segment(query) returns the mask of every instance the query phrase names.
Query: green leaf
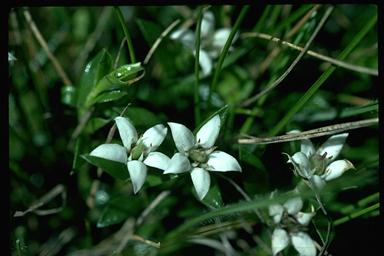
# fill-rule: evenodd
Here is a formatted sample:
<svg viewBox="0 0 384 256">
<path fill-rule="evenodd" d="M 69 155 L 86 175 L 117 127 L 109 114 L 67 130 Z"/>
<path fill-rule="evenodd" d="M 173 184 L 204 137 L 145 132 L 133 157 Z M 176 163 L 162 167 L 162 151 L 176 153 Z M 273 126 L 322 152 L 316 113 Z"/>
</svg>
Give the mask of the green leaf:
<svg viewBox="0 0 384 256">
<path fill-rule="evenodd" d="M 109 100 L 115 100 L 121 96 L 110 92 L 116 91 L 120 92 L 128 87 L 134 80 L 140 72 L 145 72 L 143 67 L 140 62 L 136 63 L 123 65 L 117 68 L 103 77 L 92 89 L 88 95 L 85 101 L 85 106 L 88 107 L 96 103 L 105 102 Z M 110 93 L 111 94 L 102 95 L 106 93 Z"/>
<path fill-rule="evenodd" d="M 217 209 L 222 207 L 223 205 L 223 203 L 220 189 L 217 183 L 218 182 L 213 182 L 212 181 L 211 186 L 208 192 L 202 201 L 205 205 L 212 209 Z"/>
<path fill-rule="evenodd" d="M 97 84 L 101 78 L 110 72 L 112 65 L 111 57 L 106 49 L 102 49 L 86 66 L 82 76 L 78 92 L 77 102 L 77 106 L 83 106 L 85 102 L 88 95 Z"/>
<path fill-rule="evenodd" d="M 163 181 L 162 176 L 154 174 L 149 173 L 147 176 L 146 181 L 149 187 L 156 186 L 163 184 Z"/>
<path fill-rule="evenodd" d="M 75 149 L 73 161 L 72 166 L 72 170 L 75 170 L 79 168 L 84 161 L 84 160 L 80 158 L 80 153 L 83 147 L 83 141 L 82 137 L 78 137 L 76 140 L 75 145 Z"/>
<path fill-rule="evenodd" d="M 139 126 L 145 127 L 154 125 L 159 123 L 159 116 L 144 108 L 136 107 L 128 107 L 125 114 L 135 125 L 136 127 Z"/>
<path fill-rule="evenodd" d="M 115 101 L 127 95 L 127 92 L 120 90 L 115 90 L 111 91 L 105 92 L 99 95 L 94 99 L 94 103 L 104 103 L 108 102 Z"/>
<path fill-rule="evenodd" d="M 351 107 L 343 109 L 340 114 L 340 118 L 342 118 L 354 116 L 363 114 L 368 113 L 370 114 L 373 113 L 377 114 L 378 112 L 378 101 L 361 106 Z"/>
<path fill-rule="evenodd" d="M 85 154 L 81 156 L 85 159 L 85 160 L 94 165 L 102 169 L 115 178 L 119 179 L 126 180 L 130 177 L 129 176 L 128 170 L 126 165 L 122 163 L 101 158 L 89 155 L 90 154 Z"/>
<path fill-rule="evenodd" d="M 137 21 L 136 21 L 145 39 L 149 45 L 152 45 L 156 40 L 162 32 L 162 28 L 154 22 L 143 19 L 137 19 Z"/>
<path fill-rule="evenodd" d="M 255 146 L 253 145 L 243 145 L 245 144 L 241 145 L 239 149 L 240 151 L 240 160 L 246 162 L 256 168 L 255 169 L 255 170 L 260 171 L 265 171 L 265 167 L 261 160 L 260 159 L 254 152 Z"/>
<path fill-rule="evenodd" d="M 93 133 L 99 129 L 103 127 L 111 121 L 111 120 L 98 117 L 94 117 L 96 118 L 91 118 L 87 123 L 84 129 L 86 133 L 91 134 Z"/>
<path fill-rule="evenodd" d="M 101 228 L 113 225 L 121 222 L 132 216 L 136 215 L 141 211 L 142 199 L 136 196 L 120 196 L 111 200 L 108 204 L 103 210 L 100 218 L 97 223 L 97 228 Z"/>
</svg>

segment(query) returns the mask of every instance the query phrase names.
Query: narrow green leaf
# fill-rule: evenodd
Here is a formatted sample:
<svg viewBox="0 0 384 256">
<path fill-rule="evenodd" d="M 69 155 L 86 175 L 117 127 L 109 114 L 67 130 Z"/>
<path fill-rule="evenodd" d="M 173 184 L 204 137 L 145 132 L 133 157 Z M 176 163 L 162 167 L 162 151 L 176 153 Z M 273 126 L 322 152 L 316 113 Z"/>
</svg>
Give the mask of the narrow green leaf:
<svg viewBox="0 0 384 256">
<path fill-rule="evenodd" d="M 234 38 L 244 18 L 250 7 L 251 6 L 247 5 L 242 8 L 240 13 L 234 25 L 226 42 L 222 50 L 217 63 L 214 74 L 209 93 L 208 102 L 211 102 L 212 92 L 215 88 L 221 71 L 224 60 L 228 52 Z"/>
<path fill-rule="evenodd" d="M 93 156 L 91 156 L 88 154 L 81 155 L 85 160 L 94 165 L 102 169 L 115 178 L 123 180 L 128 180 L 129 176 L 128 170 L 126 164 L 97 157 Z"/>
<path fill-rule="evenodd" d="M 145 39 L 149 45 L 152 45 L 156 40 L 162 32 L 162 27 L 157 24 L 151 21 L 143 19 L 137 19 L 136 21 L 138 25 L 138 26 L 142 33 Z"/>
<path fill-rule="evenodd" d="M 168 239 L 171 243 L 175 243 L 175 239 L 183 234 L 182 237 L 185 237 L 186 232 L 191 228 L 205 221 L 216 217 L 247 212 L 252 211 L 256 209 L 264 208 L 274 203 L 280 203 L 285 201 L 293 195 L 291 191 L 287 193 L 277 195 L 277 193 L 274 198 L 270 198 L 270 196 L 266 196 L 262 198 L 258 198 L 251 201 L 241 202 L 224 207 L 218 208 L 209 212 L 188 220 L 174 230 L 168 233 L 165 240 L 162 244 L 166 244 L 163 246 L 166 247 Z M 302 192 L 302 196 L 304 197 L 311 193 L 308 189 L 307 192 Z"/>
<path fill-rule="evenodd" d="M 199 89 L 199 75 L 200 67 L 199 63 L 200 53 L 201 33 L 201 26 L 203 14 L 203 7 L 199 7 L 197 20 L 197 24 L 195 36 L 196 39 L 195 44 L 195 52 L 196 52 L 194 69 L 195 73 L 194 95 L 194 106 L 195 122 L 195 126 L 199 124 L 200 123 L 201 115 L 200 108 L 201 108 L 200 104 Z"/>
<path fill-rule="evenodd" d="M 290 27 L 292 23 L 296 21 L 309 11 L 312 7 L 313 9 L 313 5 L 303 5 L 291 14 L 285 19 L 280 22 L 276 27 L 274 30 L 275 33 L 278 33 L 282 31 L 282 30 Z"/>
<path fill-rule="evenodd" d="M 114 8 L 116 12 L 121 25 L 124 32 L 125 37 L 127 41 L 128 48 L 131 60 L 131 63 L 135 63 L 136 61 L 135 53 L 129 31 L 125 23 L 123 15 L 119 7 L 115 6 Z"/>
<path fill-rule="evenodd" d="M 347 222 L 351 220 L 373 211 L 379 209 L 380 205 L 380 203 L 377 203 L 373 205 L 364 209 L 357 211 L 351 214 L 336 220 L 332 223 L 336 226 Z"/>
<path fill-rule="evenodd" d="M 80 153 L 82 150 L 83 145 L 82 141 L 82 137 L 78 137 L 76 140 L 75 145 L 75 149 L 73 161 L 72 166 L 72 170 L 74 170 L 78 169 L 81 165 L 83 162 L 84 164 L 84 159 L 81 159 L 80 157 Z"/>
<path fill-rule="evenodd" d="M 372 113 L 377 114 L 378 112 L 378 101 L 361 106 L 353 107 L 346 108 L 342 110 L 340 114 L 340 118 L 344 118 L 354 116 L 368 113 L 370 114 Z"/>
<path fill-rule="evenodd" d="M 324 83 L 331 75 L 335 71 L 336 67 L 330 66 L 319 78 L 308 90 L 288 112 L 280 121 L 270 132 L 269 135 L 273 136 L 279 133 L 286 125 L 291 119 L 312 97 Z M 340 60 L 344 60 L 358 44 L 377 22 L 377 17 L 375 14 L 355 36 L 344 50 L 337 59 Z"/>
</svg>

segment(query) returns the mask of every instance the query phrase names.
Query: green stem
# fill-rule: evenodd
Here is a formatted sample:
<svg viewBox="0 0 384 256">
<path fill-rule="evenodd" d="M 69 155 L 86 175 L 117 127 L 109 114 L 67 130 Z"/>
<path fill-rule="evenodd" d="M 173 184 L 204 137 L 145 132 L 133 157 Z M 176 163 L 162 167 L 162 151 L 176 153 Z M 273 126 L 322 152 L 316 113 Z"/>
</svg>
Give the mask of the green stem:
<svg viewBox="0 0 384 256">
<path fill-rule="evenodd" d="M 342 224 L 351 220 L 358 217 L 375 210 L 379 208 L 381 204 L 377 203 L 373 205 L 364 209 L 351 214 L 336 220 L 333 222 L 334 226 Z"/>
<path fill-rule="evenodd" d="M 199 87 L 199 69 L 200 71 L 199 64 L 200 45 L 201 39 L 201 25 L 202 21 L 203 7 L 199 7 L 197 21 L 196 33 L 195 38 L 196 38 L 195 45 L 196 56 L 195 59 L 195 77 L 194 98 L 194 106 L 195 122 L 195 126 L 199 125 L 200 123 L 201 117 L 200 108 Z"/>
<path fill-rule="evenodd" d="M 330 66 L 319 78 L 308 90 L 280 121 L 270 132 L 268 135 L 273 136 L 279 133 L 287 124 L 290 120 L 312 97 L 316 93 L 320 87 L 330 76 L 334 72 L 336 68 L 335 66 Z M 377 19 L 376 15 L 374 15 L 358 34 L 353 38 L 349 44 L 339 56 L 336 60 L 344 60 L 357 45 L 370 30 L 376 23 Z"/>
<path fill-rule="evenodd" d="M 131 62 L 132 63 L 136 63 L 135 53 L 134 50 L 130 35 L 128 30 L 125 24 L 124 20 L 123 15 L 119 7 L 115 6 L 114 8 L 116 12 L 122 27 L 127 41 L 127 44 L 129 51 Z"/>
<path fill-rule="evenodd" d="M 250 7 L 251 6 L 247 5 L 242 8 L 240 13 L 234 25 L 222 51 L 219 58 L 218 62 L 216 66 L 214 75 L 210 90 L 209 91 L 209 95 L 208 100 L 209 100 L 208 104 L 210 105 L 211 102 L 212 92 L 215 88 L 220 74 L 221 68 L 223 64 L 225 58 L 232 43 L 234 37 L 239 28 L 241 23 L 244 18 Z"/>
</svg>

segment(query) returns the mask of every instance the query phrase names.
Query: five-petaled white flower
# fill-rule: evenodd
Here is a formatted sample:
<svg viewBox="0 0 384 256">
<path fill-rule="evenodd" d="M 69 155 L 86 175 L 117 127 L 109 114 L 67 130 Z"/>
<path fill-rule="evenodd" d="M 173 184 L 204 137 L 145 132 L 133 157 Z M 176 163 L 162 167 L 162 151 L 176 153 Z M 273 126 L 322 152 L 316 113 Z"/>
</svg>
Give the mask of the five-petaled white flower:
<svg viewBox="0 0 384 256">
<path fill-rule="evenodd" d="M 299 211 L 303 208 L 303 200 L 299 197 L 295 197 L 285 202 L 283 205 L 277 204 L 271 205 L 269 208 L 269 214 L 273 219 L 276 226 L 272 234 L 272 251 L 274 256 L 284 249 L 291 243 L 297 252 L 299 252 L 300 256 L 316 256 L 316 249 L 314 241 L 311 238 L 306 232 L 306 228 L 315 213 L 312 207 L 312 212 L 307 213 Z"/>
<path fill-rule="evenodd" d="M 170 160 L 167 168 L 165 169 L 164 174 L 177 174 L 186 172 L 190 172 L 190 173 L 194 187 L 200 200 L 203 199 L 209 190 L 210 184 L 210 178 L 209 171 L 227 172 L 228 171 L 241 171 L 241 168 L 237 160 L 232 156 L 222 151 L 215 150 L 214 144 L 219 134 L 221 124 L 219 115 L 216 115 L 200 128 L 195 137 L 191 131 L 182 124 L 171 122 L 168 123 L 176 146 L 179 152 L 174 154 L 174 155 Z"/>
<path fill-rule="evenodd" d="M 307 139 L 302 140 L 300 152 L 295 153 L 291 158 L 288 154 L 289 159 L 288 162 L 293 164 L 295 173 L 305 179 L 310 180 L 316 185 L 316 187 L 321 189 L 325 184 L 325 182 L 339 177 L 346 171 L 354 168 L 353 164 L 346 159 L 334 161 L 341 151 L 347 137 L 349 133 L 345 133 L 332 136 L 322 145 L 316 151 L 311 141 Z"/>
<path fill-rule="evenodd" d="M 228 38 L 230 33 L 231 29 L 227 28 L 222 28 L 215 31 L 214 29 L 215 25 L 215 18 L 212 12 L 205 12 L 202 19 L 201 26 L 201 40 L 200 47 L 199 62 L 203 72 L 203 75 L 207 75 L 211 73 L 212 67 L 212 60 L 218 57 Z M 171 39 L 178 40 L 195 54 L 195 36 L 194 32 L 188 29 L 182 28 L 173 32 L 170 37 Z"/>
<path fill-rule="evenodd" d="M 138 192 L 144 184 L 147 173 L 147 166 L 163 169 L 166 167 L 169 158 L 161 152 L 152 152 L 157 149 L 163 141 L 167 133 L 167 129 L 164 125 L 160 124 L 154 126 L 149 129 L 139 138 L 136 129 L 128 118 L 119 116 L 119 117 L 114 118 L 122 141 L 124 146 L 117 144 L 104 144 L 100 145 L 91 152 L 90 155 L 114 161 L 120 162 L 127 165 L 128 171 L 132 182 L 134 193 Z"/>
</svg>

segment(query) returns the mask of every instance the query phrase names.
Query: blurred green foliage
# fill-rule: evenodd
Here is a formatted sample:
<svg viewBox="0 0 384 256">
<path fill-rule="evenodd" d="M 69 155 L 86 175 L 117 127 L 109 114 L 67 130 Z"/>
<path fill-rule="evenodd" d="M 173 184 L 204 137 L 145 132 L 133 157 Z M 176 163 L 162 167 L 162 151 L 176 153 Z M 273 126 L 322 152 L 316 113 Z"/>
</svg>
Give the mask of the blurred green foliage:
<svg viewBox="0 0 384 256">
<path fill-rule="evenodd" d="M 225 58 L 215 89 L 210 92 L 213 76 L 200 77 L 198 87 L 199 105 L 194 105 L 195 75 L 193 54 L 180 43 L 165 36 L 147 64 L 143 62 L 150 49 L 166 28 L 179 18 L 182 25 L 196 29 L 197 6 L 120 6 L 121 11 L 140 69 L 120 79 L 121 68 L 132 67 L 129 49 L 123 40 L 126 35 L 113 7 L 19 7 L 11 9 L 8 16 L 9 110 L 9 142 L 11 249 L 13 255 L 184 255 L 201 253 L 205 255 L 224 255 L 232 250 L 241 255 L 270 255 L 270 229 L 265 207 L 286 197 L 285 192 L 293 189 L 298 181 L 281 152 L 292 154 L 299 150 L 299 142 L 258 145 L 237 144 L 237 140 L 241 135 L 267 136 L 331 65 L 306 54 L 278 87 L 248 106 L 243 103 L 282 75 L 300 52 L 264 39 L 242 36 L 248 32 L 265 33 L 301 46 L 309 39 L 328 6 L 302 5 L 252 5 L 240 25 L 237 39 Z M 157 123 L 178 122 L 192 129 L 202 126 L 193 118 L 196 107 L 201 113 L 201 120 L 206 120 L 219 110 L 224 123 L 216 146 L 238 158 L 244 172 L 212 175 L 211 189 L 202 203 L 197 199 L 188 175 L 162 175 L 158 169 L 150 169 L 143 189 L 135 196 L 123 166 L 114 166 L 111 171 L 102 172 L 84 160 L 100 161 L 87 155 L 98 145 L 104 143 L 113 124 L 113 119 L 122 113 L 131 119 L 140 134 Z M 315 91 L 314 95 L 284 124 L 280 135 L 296 128 L 303 131 L 327 125 L 378 117 L 378 77 L 338 67 Z M 323 198 L 331 217 L 335 220 L 366 209 L 378 202 L 378 127 L 372 126 L 351 131 L 341 155 L 352 162 L 356 168 L 330 184 Z M 348 63 L 378 70 L 376 5 L 334 5 L 335 9 L 310 47 L 313 51 L 336 59 L 353 41 L 357 44 L 343 60 Z M 55 214 L 39 214 L 38 209 L 55 209 L 63 203 L 58 196 L 20 217 L 12 217 L 15 212 L 29 209 L 59 183 L 65 187 L 64 208 Z M 216 5 L 209 8 L 215 16 L 217 27 L 233 27 L 242 6 Z M 67 85 L 40 43 L 25 16 L 27 10 L 50 50 L 72 83 Z M 359 225 L 347 220 L 333 230 L 334 241 L 329 249 L 331 253 L 341 254 L 346 243 L 336 238 L 343 227 L 361 228 L 365 222 Z M 372 235 L 351 232 L 349 242 L 355 236 L 365 236 L 356 247 L 375 247 Z M 174 143 L 169 133 L 160 148 L 167 155 L 174 154 Z M 360 220 L 376 222 L 378 210 L 358 215 Z M 313 224 L 323 233 L 324 221 L 320 215 Z M 365 28 L 369 29 L 360 40 L 355 36 Z M 279 195 L 273 201 L 268 195 L 275 189 Z M 87 104 L 87 98 L 95 88 L 99 90 Z M 372 28 L 366 28 L 370 20 L 375 22 Z M 230 245 L 217 249 L 217 243 Z M 312 140 L 316 144 L 322 142 L 323 138 Z M 116 133 L 111 141 L 120 140 Z M 310 192 L 302 197 L 312 198 Z M 99 162 L 97 166 L 109 166 Z"/>
</svg>

